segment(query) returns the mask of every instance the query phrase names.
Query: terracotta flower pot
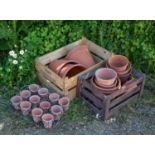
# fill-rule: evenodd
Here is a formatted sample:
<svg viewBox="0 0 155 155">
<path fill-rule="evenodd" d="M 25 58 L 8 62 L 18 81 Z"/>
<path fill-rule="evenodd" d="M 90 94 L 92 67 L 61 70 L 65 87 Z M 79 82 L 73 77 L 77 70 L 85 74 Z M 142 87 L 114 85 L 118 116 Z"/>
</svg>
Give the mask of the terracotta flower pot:
<svg viewBox="0 0 155 155">
<path fill-rule="evenodd" d="M 51 108 L 51 112 L 54 116 L 55 120 L 60 120 L 61 117 L 63 113 L 63 108 L 61 106 L 57 105 L 53 105 Z"/>
<path fill-rule="evenodd" d="M 54 116 L 51 114 L 47 113 L 47 114 L 42 115 L 42 121 L 44 125 L 45 128 L 52 128 L 52 127 L 54 120 Z"/>
<path fill-rule="evenodd" d="M 121 55 L 113 55 L 109 58 L 108 62 L 109 66 L 115 70 L 116 72 L 118 72 L 116 71 L 121 72 L 126 70 L 129 63 L 129 61 L 125 56 Z"/>
<path fill-rule="evenodd" d="M 101 68 L 97 70 L 96 69 L 95 76 L 96 80 L 98 83 L 99 84 L 102 86 L 103 85 L 104 86 L 105 85 L 109 85 L 107 86 L 112 85 L 113 85 L 117 78 L 117 74 L 113 69 L 107 68 Z"/>
<path fill-rule="evenodd" d="M 94 78 L 95 77 L 91 78 L 91 83 L 93 87 L 103 92 L 103 93 L 107 95 L 113 93 L 115 91 L 116 91 L 121 88 L 121 82 L 119 78 L 117 79 L 117 83 L 115 87 L 111 88 L 106 88 L 98 86 L 95 82 Z"/>
<path fill-rule="evenodd" d="M 68 77 L 69 78 L 85 70 L 86 69 L 83 65 L 77 64 L 67 64 L 69 65 L 64 66 L 59 73 L 59 75 L 63 78 Z"/>
<path fill-rule="evenodd" d="M 32 93 L 33 95 L 38 93 L 38 91 L 40 87 L 39 85 L 35 84 L 31 84 L 30 86 L 29 84 L 29 90 L 31 91 L 31 95 Z"/>
<path fill-rule="evenodd" d="M 31 109 L 31 102 L 27 101 L 22 101 L 20 104 L 20 106 L 22 113 L 24 116 L 28 115 Z"/>
<path fill-rule="evenodd" d="M 66 59 L 71 60 L 73 60 L 79 63 L 80 64 L 84 65 L 87 69 L 88 68 L 94 65 L 95 63 L 95 62 L 89 51 L 87 46 L 85 45 L 79 45 L 74 48 L 67 54 Z"/>
<path fill-rule="evenodd" d="M 47 99 L 48 97 L 49 92 L 47 88 L 40 88 L 38 91 L 39 96 L 43 97 L 41 98 Z"/>
<path fill-rule="evenodd" d="M 32 111 L 32 116 L 35 123 L 39 123 L 41 120 L 41 118 L 43 114 L 43 110 L 40 108 L 34 108 Z"/>
<path fill-rule="evenodd" d="M 30 97 L 29 100 L 32 104 L 33 109 L 34 108 L 39 107 L 40 99 L 41 98 L 37 95 L 34 95 Z"/>
<path fill-rule="evenodd" d="M 58 102 L 60 106 L 61 105 L 62 106 L 65 112 L 69 109 L 70 102 L 70 98 L 68 97 L 63 97 L 61 98 L 60 98 Z"/>
<path fill-rule="evenodd" d="M 51 106 L 50 102 L 46 101 L 42 101 L 41 103 L 40 101 L 40 108 L 45 112 L 43 113 L 47 113 L 49 110 Z"/>
<path fill-rule="evenodd" d="M 20 104 L 22 100 L 22 97 L 20 96 L 13 96 L 10 101 L 11 101 L 11 103 L 14 108 L 14 109 L 19 110 L 20 108 Z"/>
<path fill-rule="evenodd" d="M 59 74 L 60 71 L 65 65 L 70 64 L 77 64 L 75 61 L 71 60 L 62 59 L 60 60 L 55 60 L 50 63 L 48 67 L 56 73 Z"/>
<path fill-rule="evenodd" d="M 49 99 L 52 104 L 52 105 L 57 104 L 60 97 L 61 96 L 57 93 L 52 93 L 49 95 Z"/>
<path fill-rule="evenodd" d="M 24 99 L 22 100 L 28 100 L 31 95 L 31 92 L 28 90 L 23 90 L 20 92 L 20 96 Z"/>
</svg>

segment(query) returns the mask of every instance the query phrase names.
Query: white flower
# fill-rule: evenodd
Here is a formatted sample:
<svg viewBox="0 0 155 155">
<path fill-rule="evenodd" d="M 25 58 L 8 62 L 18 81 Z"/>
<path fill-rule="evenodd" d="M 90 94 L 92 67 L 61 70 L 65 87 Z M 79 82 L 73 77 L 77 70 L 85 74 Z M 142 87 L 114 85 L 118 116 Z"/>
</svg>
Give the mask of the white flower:
<svg viewBox="0 0 155 155">
<path fill-rule="evenodd" d="M 20 50 L 20 54 L 23 55 L 24 55 L 24 50 Z"/>
<path fill-rule="evenodd" d="M 16 48 L 17 46 L 15 43 L 14 47 Z"/>
<path fill-rule="evenodd" d="M 13 60 L 12 64 L 13 63 L 14 64 L 18 64 L 18 61 L 17 60 Z"/>
<path fill-rule="evenodd" d="M 23 69 L 23 66 L 19 66 L 19 69 Z"/>
<path fill-rule="evenodd" d="M 13 56 L 15 53 L 15 51 L 11 50 L 9 53 L 10 56 Z"/>
<path fill-rule="evenodd" d="M 13 58 L 17 58 L 17 54 L 15 52 L 12 56 Z"/>
</svg>

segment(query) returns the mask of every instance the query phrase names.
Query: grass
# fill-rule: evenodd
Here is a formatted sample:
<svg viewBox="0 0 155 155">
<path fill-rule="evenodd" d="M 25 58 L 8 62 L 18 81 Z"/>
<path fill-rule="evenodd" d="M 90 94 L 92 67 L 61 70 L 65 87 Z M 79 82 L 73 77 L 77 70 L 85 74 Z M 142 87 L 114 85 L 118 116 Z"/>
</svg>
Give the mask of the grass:
<svg viewBox="0 0 155 155">
<path fill-rule="evenodd" d="M 4 90 L 3 91 L 3 95 L 1 92 L 0 97 L 0 134 L 67 134 L 74 133 L 75 132 L 70 130 L 70 126 L 75 123 L 84 122 L 84 124 L 91 124 L 95 119 L 95 115 L 92 115 L 91 111 L 88 108 L 85 103 L 78 99 L 75 99 L 71 104 L 70 110 L 63 117 L 59 127 L 49 130 L 44 129 L 42 125 L 40 123 L 39 125 L 35 125 L 32 120 L 31 116 L 25 117 L 22 116 L 20 112 L 16 112 L 10 105 L 10 101 L 9 101 L 11 96 L 14 95 L 15 90 L 8 91 Z M 154 76 L 149 75 L 151 76 L 147 76 L 146 81 L 145 89 L 142 98 L 138 100 L 138 101 L 128 105 L 121 109 L 119 114 L 116 117 L 117 122 L 115 122 L 119 125 L 125 125 L 129 124 L 133 122 L 133 119 L 137 119 L 143 121 L 141 122 L 146 123 L 146 128 L 145 133 L 155 133 L 155 121 L 153 108 L 155 107 L 155 80 Z M 102 121 L 100 121 L 96 123 L 100 123 Z M 74 131 L 74 128 L 75 127 L 72 127 Z M 101 125 L 103 124 L 102 122 Z"/>
</svg>

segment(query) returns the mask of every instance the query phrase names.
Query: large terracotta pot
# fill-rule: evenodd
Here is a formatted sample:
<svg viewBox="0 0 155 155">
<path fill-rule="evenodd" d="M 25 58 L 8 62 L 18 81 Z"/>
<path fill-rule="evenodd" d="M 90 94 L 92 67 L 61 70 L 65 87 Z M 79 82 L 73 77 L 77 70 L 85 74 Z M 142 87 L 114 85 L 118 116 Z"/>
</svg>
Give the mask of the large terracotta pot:
<svg viewBox="0 0 155 155">
<path fill-rule="evenodd" d="M 112 68 L 117 72 L 122 72 L 126 70 L 129 64 L 129 61 L 125 56 L 121 55 L 113 55 L 109 58 L 108 63 L 110 67 L 111 68 Z"/>
<path fill-rule="evenodd" d="M 22 100 L 28 100 L 31 95 L 31 92 L 28 90 L 23 90 L 20 92 L 20 96 L 24 99 Z"/>
<path fill-rule="evenodd" d="M 76 62 L 72 60 L 60 59 L 62 60 L 55 60 L 50 63 L 48 67 L 53 71 L 58 74 L 59 74 L 60 71 L 65 65 L 70 64 L 76 64 Z"/>
<path fill-rule="evenodd" d="M 40 88 L 38 91 L 39 96 L 45 99 L 49 98 L 48 97 L 49 92 L 47 88 Z"/>
<path fill-rule="evenodd" d="M 48 113 L 43 115 L 42 116 L 42 121 L 44 125 L 45 128 L 52 128 L 52 127 L 54 120 L 54 116 L 52 114 Z"/>
<path fill-rule="evenodd" d="M 60 97 L 61 96 L 57 93 L 52 93 L 49 95 L 49 99 L 52 105 L 57 104 Z"/>
<path fill-rule="evenodd" d="M 46 101 L 42 101 L 40 104 L 40 108 L 45 112 L 43 113 L 47 113 L 49 110 L 51 106 L 50 102 Z"/>
<path fill-rule="evenodd" d="M 86 69 L 83 65 L 79 64 L 68 64 L 64 66 L 61 70 L 59 74 L 62 78 L 68 77 L 69 78 L 85 70 Z"/>
<path fill-rule="evenodd" d="M 67 54 L 66 59 L 71 60 L 73 60 L 79 63 L 80 64 L 84 65 L 87 69 L 88 68 L 94 65 L 95 63 L 95 62 L 89 51 L 87 46 L 85 45 L 79 45 L 74 48 Z"/>
<path fill-rule="evenodd" d="M 40 101 L 40 97 L 37 95 L 32 95 L 29 99 L 29 100 L 32 104 L 32 107 L 35 108 L 39 106 Z"/>
<path fill-rule="evenodd" d="M 60 98 L 58 102 L 60 106 L 61 105 L 62 106 L 64 111 L 66 112 L 69 108 L 70 102 L 70 98 L 66 96 L 67 97 L 64 97 Z"/>
<path fill-rule="evenodd" d="M 63 108 L 61 106 L 57 105 L 53 105 L 51 108 L 51 112 L 54 116 L 56 121 L 57 120 L 61 120 L 60 119 L 63 113 Z"/>
<path fill-rule="evenodd" d="M 24 116 L 28 115 L 31 109 L 31 102 L 27 101 L 22 101 L 20 104 L 20 106 L 22 113 Z"/>
<path fill-rule="evenodd" d="M 20 108 L 20 104 L 22 100 L 22 97 L 20 96 L 13 96 L 11 99 L 11 103 L 13 107 L 17 110 L 21 109 Z"/>
<path fill-rule="evenodd" d="M 31 84 L 30 86 L 29 84 L 29 89 L 33 95 L 37 94 L 40 87 L 39 85 L 35 84 Z"/>
<path fill-rule="evenodd" d="M 98 84 L 102 86 L 103 85 L 104 86 L 105 85 L 109 85 L 107 86 L 112 85 L 113 85 L 117 78 L 117 74 L 113 69 L 107 68 L 101 68 L 97 70 L 96 69 L 95 76 L 96 80 Z"/>
</svg>

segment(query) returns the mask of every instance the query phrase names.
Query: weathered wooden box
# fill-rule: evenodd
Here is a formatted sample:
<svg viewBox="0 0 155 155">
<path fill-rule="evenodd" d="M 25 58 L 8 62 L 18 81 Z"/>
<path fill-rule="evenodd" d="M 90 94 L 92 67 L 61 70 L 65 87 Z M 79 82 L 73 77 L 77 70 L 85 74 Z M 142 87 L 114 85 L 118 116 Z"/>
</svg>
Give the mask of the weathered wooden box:
<svg viewBox="0 0 155 155">
<path fill-rule="evenodd" d="M 89 107 L 96 113 L 96 117 L 99 117 L 105 120 L 109 119 L 112 116 L 123 106 L 134 100 L 139 98 L 141 96 L 143 89 L 145 81 L 145 74 L 142 73 L 135 70 L 133 70 L 132 74 L 132 78 L 122 85 L 121 89 L 116 91 L 109 95 L 105 95 L 102 91 L 97 89 L 94 87 L 93 86 L 90 81 L 91 77 L 94 76 L 95 72 L 96 71 L 92 71 L 84 74 L 79 77 L 77 91 L 77 96 L 86 102 Z"/>
<path fill-rule="evenodd" d="M 100 67 L 103 66 L 105 60 L 107 60 L 110 56 L 112 54 L 105 49 L 97 45 L 89 40 L 85 38 L 82 38 L 82 39 L 67 45 L 61 48 L 51 52 L 47 54 L 40 57 L 36 58 L 35 62 L 35 66 L 37 71 L 38 79 L 39 77 L 40 82 L 48 87 L 50 87 L 59 93 L 63 95 L 67 95 L 71 97 L 72 99 L 76 96 L 76 92 L 77 82 L 78 77 L 84 73 L 88 72 L 92 70 Z M 89 50 L 91 53 L 96 63 L 95 65 L 80 73 L 70 78 L 62 78 L 54 72 L 53 71 L 49 69 L 47 65 L 52 61 L 58 59 L 60 59 L 66 56 L 69 51 L 77 45 L 88 45 Z"/>
</svg>

